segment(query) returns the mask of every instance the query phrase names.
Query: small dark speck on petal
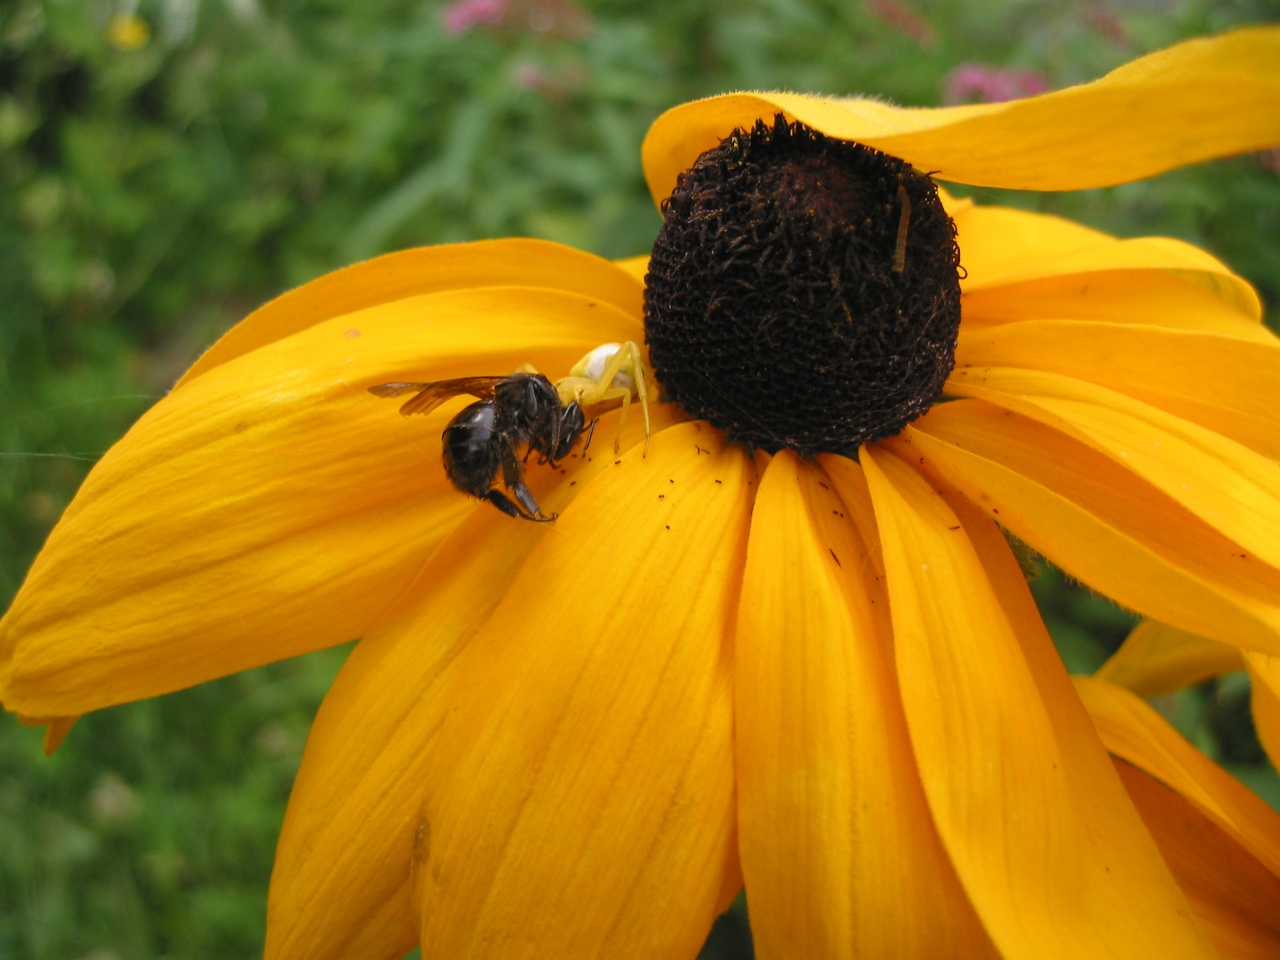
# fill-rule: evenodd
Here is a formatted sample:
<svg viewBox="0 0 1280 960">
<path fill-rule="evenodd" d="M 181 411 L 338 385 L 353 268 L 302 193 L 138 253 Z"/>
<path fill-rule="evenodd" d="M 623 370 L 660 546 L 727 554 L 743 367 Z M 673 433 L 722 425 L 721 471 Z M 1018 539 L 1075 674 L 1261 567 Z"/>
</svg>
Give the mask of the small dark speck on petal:
<svg viewBox="0 0 1280 960">
<path fill-rule="evenodd" d="M 352 328 L 345 331 L 344 337 L 348 339 L 354 339 L 361 336 L 361 330 L 354 328 Z"/>
<path fill-rule="evenodd" d="M 958 525 L 954 525 L 956 526 L 949 526 L 948 529 L 953 531 L 960 530 L 962 526 Z"/>
<path fill-rule="evenodd" d="M 841 563 L 833 548 L 828 548 L 831 555 L 837 564 L 837 566 L 843 567 Z"/>
</svg>

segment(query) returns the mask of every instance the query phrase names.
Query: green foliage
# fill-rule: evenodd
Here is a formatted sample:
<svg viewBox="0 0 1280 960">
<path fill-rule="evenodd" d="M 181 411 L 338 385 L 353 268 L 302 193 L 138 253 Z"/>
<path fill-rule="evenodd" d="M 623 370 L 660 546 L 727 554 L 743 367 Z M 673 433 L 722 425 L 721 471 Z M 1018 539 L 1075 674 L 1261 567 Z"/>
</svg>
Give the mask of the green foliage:
<svg viewBox="0 0 1280 960">
<path fill-rule="evenodd" d="M 223 957 L 260 955 L 266 902 L 265 889 L 283 809 L 312 717 L 346 650 L 333 650 L 225 678 L 175 695 L 85 717 L 51 759 L 39 757 L 39 732 L 7 723 L 0 738 L 0 823 L 0 893 L 8 906 L 0 917 L 0 958 Z"/>
<path fill-rule="evenodd" d="M 6 602 L 90 464 L 218 333 L 262 300 L 341 264 L 407 245 L 508 235 L 538 235 L 617 257 L 647 250 L 660 222 L 642 181 L 638 144 L 661 110 L 693 97 L 744 87 L 877 93 L 907 105 L 939 103 L 949 71 L 965 60 L 1038 71 L 1054 87 L 1092 78 L 1138 54 L 1196 35 L 1277 16 L 1274 0 L 1182 0 L 1169 4 L 870 0 L 700 0 L 668 4 L 629 0 L 512 0 L 504 22 L 454 35 L 442 28 L 443 2 L 302 0 L 142 0 L 132 21 L 125 1 L 11 0 L 0 8 L 0 395 L 7 416 L 0 420 L 0 600 Z M 0 725 L 0 818 L 19 827 L 0 834 L 0 958 L 225 957 L 259 953 L 273 841 L 309 720 L 341 656 L 328 652 L 85 718 L 53 759 L 39 758 L 37 732 Z M 1063 213 L 1125 235 L 1168 233 L 1205 245 L 1255 282 L 1272 308 L 1280 301 L 1280 249 L 1259 239 L 1280 235 L 1280 175 L 1260 157 L 1242 157 L 1115 189 L 1056 196 L 1000 195 L 1000 200 Z M 1124 633 L 1127 615 L 1049 575 L 1036 585 L 1051 628 L 1072 665 L 1093 666 Z M 1235 693 L 1206 690 L 1184 704 L 1184 727 L 1254 777 L 1260 768 L 1235 722 L 1212 712 Z M 741 913 L 722 924 L 708 956 L 741 956 Z"/>
</svg>

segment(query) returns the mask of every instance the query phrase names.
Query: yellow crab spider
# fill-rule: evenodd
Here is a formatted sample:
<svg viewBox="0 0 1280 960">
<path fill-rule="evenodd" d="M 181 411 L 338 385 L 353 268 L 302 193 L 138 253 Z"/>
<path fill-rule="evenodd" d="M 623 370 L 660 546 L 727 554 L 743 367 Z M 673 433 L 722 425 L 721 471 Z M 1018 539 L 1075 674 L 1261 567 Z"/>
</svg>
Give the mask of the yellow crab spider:
<svg viewBox="0 0 1280 960">
<path fill-rule="evenodd" d="M 631 399 L 633 395 L 639 400 L 645 419 L 645 452 L 646 456 L 650 431 L 647 383 L 651 375 L 643 359 L 640 347 L 634 341 L 609 343 L 596 347 L 574 365 L 569 374 L 556 382 L 555 387 L 563 406 L 575 401 L 582 409 L 617 403 L 621 406 L 618 434 L 615 438 L 615 454 L 620 450 L 620 438 Z"/>
</svg>

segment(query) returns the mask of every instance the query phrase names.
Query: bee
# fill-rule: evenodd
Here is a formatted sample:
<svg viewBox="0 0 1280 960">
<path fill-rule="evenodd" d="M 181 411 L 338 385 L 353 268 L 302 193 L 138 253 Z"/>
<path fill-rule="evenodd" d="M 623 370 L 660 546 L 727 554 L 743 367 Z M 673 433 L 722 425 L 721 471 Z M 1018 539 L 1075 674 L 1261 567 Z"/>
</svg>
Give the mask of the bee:
<svg viewBox="0 0 1280 960">
<path fill-rule="evenodd" d="M 554 385 L 543 374 L 518 372 L 503 377 L 479 376 L 432 382 L 392 382 L 369 387 L 370 394 L 388 399 L 414 393 L 400 408 L 401 415 L 427 414 L 452 397 L 468 394 L 479 399 L 456 414 L 442 433 L 443 463 L 447 476 L 460 492 L 491 503 L 508 516 L 542 522 L 554 520 L 556 515 L 545 515 L 523 480 L 523 465 L 530 454 L 538 454 L 538 462 L 555 464 L 568 455 L 588 427 L 580 404 L 573 402 L 563 405 Z M 510 496 L 493 486 L 499 474 Z"/>
<path fill-rule="evenodd" d="M 535 453 L 539 463 L 555 464 L 567 456 L 585 432 L 589 444 L 596 420 L 588 420 L 583 408 L 620 407 L 619 439 L 632 395 L 640 401 L 645 417 L 646 453 L 650 428 L 647 380 L 650 375 L 635 342 L 605 344 L 592 350 L 555 384 L 530 367 L 506 376 L 479 376 L 432 382 L 390 382 L 369 387 L 369 392 L 382 399 L 414 394 L 400 406 L 401 415 L 427 414 L 452 397 L 467 394 L 478 398 L 450 420 L 442 435 L 443 462 L 447 476 L 460 492 L 487 501 L 509 516 L 543 522 L 554 520 L 556 515 L 545 515 L 523 480 L 523 465 Z M 510 496 L 494 486 L 499 474 Z M 615 452 L 621 441 L 615 437 Z"/>
</svg>

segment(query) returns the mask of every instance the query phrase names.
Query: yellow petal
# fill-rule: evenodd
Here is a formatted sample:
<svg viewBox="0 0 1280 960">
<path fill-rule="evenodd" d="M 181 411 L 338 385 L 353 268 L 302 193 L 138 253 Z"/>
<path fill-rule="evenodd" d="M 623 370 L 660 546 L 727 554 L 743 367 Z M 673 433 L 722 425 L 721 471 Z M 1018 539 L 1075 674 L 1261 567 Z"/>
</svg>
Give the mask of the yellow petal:
<svg viewBox="0 0 1280 960">
<path fill-rule="evenodd" d="M 646 254 L 615 261 L 615 265 L 643 284 L 647 274 L 650 256 Z"/>
<path fill-rule="evenodd" d="M 1216 433 L 1110 389 L 1062 374 L 1000 367 L 957 368 L 946 386 L 952 395 L 971 396 L 1013 410 L 1077 438 L 1139 476 L 1244 549 L 1241 562 L 1280 568 L 1280 464 Z M 1280 378 L 1271 376 L 1272 383 L 1280 387 Z"/>
<path fill-rule="evenodd" d="M 1228 644 L 1280 653 L 1280 576 L 1262 563 L 1242 561 L 1240 548 L 1149 485 L 1093 449 L 1046 426 L 985 403 L 956 401 L 936 406 L 904 431 L 901 439 L 910 445 L 911 456 L 925 459 L 977 505 L 1073 577 L 1146 616 Z"/>
<path fill-rule="evenodd" d="M 1188 900 L 1194 916 L 1222 958 L 1237 960 L 1269 960 L 1280 955 L 1280 880 L 1228 834 L 1177 793 L 1121 760 L 1115 763 L 1131 797 Z"/>
<path fill-rule="evenodd" d="M 1014 319 L 1083 318 L 1081 310 L 1111 310 L 1111 318 L 1128 323 L 1142 322 L 1166 326 L 1193 325 L 1198 330 L 1213 322 L 1232 332 L 1240 328 L 1245 336 L 1256 332 L 1263 313 L 1256 290 L 1215 257 L 1187 243 L 1163 237 L 1119 239 L 1058 217 L 1009 208 L 972 204 L 953 213 L 966 275 L 962 282 L 966 323 L 1005 319 L 999 308 L 1024 286 L 1032 296 L 1042 289 L 1052 294 L 1064 283 L 1071 298 L 1060 306 L 1054 299 L 1044 304 L 1029 303 Z M 1171 285 L 1178 292 L 1189 286 L 1200 295 L 1193 311 L 1174 298 L 1161 298 L 1158 287 Z M 1110 289 L 1117 277 L 1142 296 L 1120 306 L 1110 301 L 1123 291 Z M 1099 295 L 1092 287 L 1110 281 L 1106 297 Z M 1205 308 L 1211 310 L 1208 319 L 1197 315 Z M 1156 303 L 1144 303 L 1144 298 L 1160 298 Z M 1224 307 L 1232 315 L 1223 319 Z"/>
<path fill-rule="evenodd" d="M 1146 772 L 1182 795 L 1259 859 L 1271 873 L 1280 876 L 1280 815 L 1181 737 L 1155 710 L 1130 691 L 1091 677 L 1074 677 L 1075 685 L 1107 750 Z"/>
<path fill-rule="evenodd" d="M 1265 340 L 1246 340 L 1222 334 L 1139 325 L 1046 319 L 962 329 L 957 347 L 954 381 L 960 391 L 971 370 L 994 367 L 1036 370 L 1076 378 L 1119 392 L 1236 441 L 1274 460 L 1280 460 L 1280 431 L 1265 399 L 1280 390 L 1280 342 L 1270 336 Z"/>
<path fill-rule="evenodd" d="M 423 954 L 444 957 L 693 957 L 717 913 L 740 884 L 734 842 L 731 625 L 738 597 L 753 487 L 751 460 L 699 423 L 677 425 L 654 437 L 646 459 L 633 449 L 582 492 L 535 550 L 488 623 L 445 672 L 441 694 L 451 705 L 428 769 L 416 878 L 420 888 Z"/>
<path fill-rule="evenodd" d="M 1237 648 L 1198 636 L 1153 620 L 1145 620 L 1131 632 L 1120 647 L 1096 672 L 1096 678 L 1125 688 L 1142 697 L 1149 697 L 1174 691 L 1224 673 L 1243 669 L 1242 652 Z"/>
<path fill-rule="evenodd" d="M 1096 679 L 1121 686 L 1142 697 L 1149 697 L 1179 689 L 1223 673 L 1247 669 L 1251 679 L 1253 720 L 1260 740 L 1274 764 L 1280 755 L 1280 658 L 1238 648 L 1186 632 L 1154 620 L 1146 620 L 1133 630 L 1119 649 L 1095 674 Z"/>
<path fill-rule="evenodd" d="M 43 751 L 46 756 L 51 756 L 64 739 L 79 717 L 75 716 L 59 717 L 35 717 L 22 714 L 18 714 L 19 721 L 26 726 L 46 726 L 43 744 Z"/>
<path fill-rule="evenodd" d="M 1245 651 L 1244 658 L 1251 679 L 1252 713 L 1259 739 L 1272 762 L 1273 766 L 1280 767 L 1280 657 Z"/>
<path fill-rule="evenodd" d="M 310 733 L 279 841 L 272 878 L 265 956 L 271 960 L 401 955 L 417 944 L 418 936 L 410 873 L 423 773 L 443 714 L 451 708 L 435 687 L 441 671 L 487 618 L 545 528 L 541 525 L 514 522 L 493 509 L 476 509 L 439 548 L 405 595 L 421 598 L 375 629 L 353 652 L 329 691 Z"/>
<path fill-rule="evenodd" d="M 896 688 L 887 600 L 832 479 L 784 450 L 773 457 L 763 477 L 753 513 L 735 647 L 736 703 L 735 728 L 740 848 L 757 957 L 994 957 L 994 950 L 968 902 L 935 832 L 920 786 Z M 860 497 L 856 486 L 848 483 L 840 493 Z M 843 459 L 844 469 L 857 471 L 856 464 Z"/>
<path fill-rule="evenodd" d="M 408 592 L 422 599 L 357 646 L 327 695 L 311 731 L 278 844 L 271 885 L 265 956 L 271 960 L 403 955 L 417 944 L 416 908 L 411 895 L 410 871 L 422 771 L 447 704 L 437 696 L 433 684 L 446 664 L 489 615 L 542 531 L 539 524 L 517 523 L 491 509 L 475 510 L 440 547 Z"/>
<path fill-rule="evenodd" d="M 832 137 L 861 142 L 904 160 L 947 181 L 1030 190 L 1068 190 L 1130 182 L 1183 165 L 1280 144 L 1280 28 L 1258 28 L 1190 41 L 1136 60 L 1093 82 L 1039 96 L 1002 103 L 940 108 L 903 108 L 868 99 L 829 99 L 785 93 L 739 93 L 710 98 L 678 107 L 658 117 L 644 143 L 643 161 L 652 196 L 659 201 L 671 193 L 677 176 L 734 129 L 780 112 Z"/>
<path fill-rule="evenodd" d="M 440 546 L 391 610 L 353 651 L 326 696 L 312 729 L 294 786 L 276 854 L 269 907 L 266 955 L 270 959 L 338 960 L 353 956 L 400 956 L 418 943 L 411 874 L 423 783 L 439 737 L 442 719 L 456 705 L 440 692 L 440 674 L 490 616 L 535 545 L 545 536 L 558 536 L 557 525 L 518 522 L 485 505 L 471 512 Z M 584 459 L 575 456 L 563 462 L 564 472 L 530 468 L 525 477 L 540 503 L 549 511 L 569 510 L 573 497 L 602 472 L 614 470 L 613 457 Z M 633 417 L 622 442 L 626 450 L 643 441 L 643 423 Z M 676 415 L 668 404 L 654 409 L 654 428 L 664 430 Z"/>
<path fill-rule="evenodd" d="M 1035 264 L 1034 278 L 1038 278 L 1053 270 L 1061 258 L 1077 258 L 1088 252 L 1119 242 L 1105 233 L 1061 217 L 1008 207 L 969 203 L 961 207 L 947 206 L 956 226 L 965 275 L 961 286 L 966 294 L 1019 279 L 1027 279 L 1028 265 Z"/>
<path fill-rule="evenodd" d="M 1076 697 L 1030 597 L 1016 561 L 996 526 L 951 492 L 945 496 L 902 461 L 879 448 L 864 446 L 860 452 L 881 530 L 899 679 L 911 739 L 934 820 L 960 879 L 993 941 L 1005 956 L 1050 957 L 1143 956 L 1212 956 L 1212 952 L 1188 917 L 1186 904 L 1129 802 Z"/>
<path fill-rule="evenodd" d="M 598 342 L 634 338 L 637 320 L 602 302 L 544 289 L 496 288 L 448 292 L 397 301 L 317 325 L 216 367 L 158 403 L 96 466 L 43 549 L 0 629 L 0 695 L 9 709 L 35 716 L 69 715 L 167 691 L 359 636 L 409 582 L 439 539 L 472 504 L 449 485 L 439 462 L 439 432 L 458 403 L 426 418 L 402 419 L 394 404 L 370 396 L 365 388 L 377 382 L 510 372 L 525 360 L 550 370 L 564 370 Z"/>
<path fill-rule="evenodd" d="M 432 293 L 494 287 L 530 287 L 560 290 L 603 302 L 635 317 L 642 316 L 642 288 L 627 274 L 601 258 L 561 245 L 533 239 L 499 239 L 478 242 L 427 247 L 395 252 L 330 272 L 265 304 L 219 339 L 178 381 L 179 387 L 215 366 L 327 320 L 396 301 Z"/>
<path fill-rule="evenodd" d="M 960 335 L 993 324 L 1039 319 L 1096 320 L 1210 332 L 1268 344 L 1274 337 L 1258 321 L 1260 315 L 1242 313 L 1234 303 L 1222 298 L 1220 287 L 1192 281 L 1186 274 L 1179 277 L 1157 270 L 1140 270 L 1057 275 L 1015 284 L 985 287 L 962 294 L 963 323 Z M 1207 275 L 1200 275 L 1197 280 L 1212 279 Z"/>
</svg>

